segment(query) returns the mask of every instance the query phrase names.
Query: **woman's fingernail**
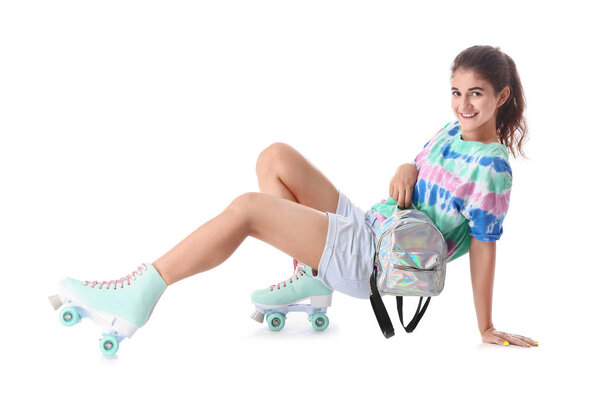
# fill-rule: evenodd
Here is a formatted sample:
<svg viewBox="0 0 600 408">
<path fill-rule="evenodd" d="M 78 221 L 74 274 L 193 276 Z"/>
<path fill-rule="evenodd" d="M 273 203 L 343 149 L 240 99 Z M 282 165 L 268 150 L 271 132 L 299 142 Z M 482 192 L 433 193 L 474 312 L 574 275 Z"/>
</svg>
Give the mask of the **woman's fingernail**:
<svg viewBox="0 0 600 408">
<path fill-rule="evenodd" d="M 539 346 L 539 342 L 537 341 L 535 341 L 535 345 L 538 346 Z"/>
<path fill-rule="evenodd" d="M 509 344 L 509 342 L 508 341 L 504 341 L 503 345 L 508 346 Z"/>
</svg>

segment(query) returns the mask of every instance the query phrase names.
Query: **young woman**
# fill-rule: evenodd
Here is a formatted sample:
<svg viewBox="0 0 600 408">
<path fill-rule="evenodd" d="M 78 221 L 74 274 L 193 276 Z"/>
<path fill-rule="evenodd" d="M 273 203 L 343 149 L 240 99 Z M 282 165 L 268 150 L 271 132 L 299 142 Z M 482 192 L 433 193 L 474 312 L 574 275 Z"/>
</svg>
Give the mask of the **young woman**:
<svg viewBox="0 0 600 408">
<path fill-rule="evenodd" d="M 242 194 L 218 215 L 205 223 L 165 254 L 150 264 L 143 264 L 135 271 L 121 279 L 109 281 L 83 281 L 67 278 L 60 283 L 59 296 L 52 299 L 56 308 L 63 304 L 59 316 L 64 325 L 74 325 L 84 315 L 105 328 L 106 334 L 101 341 L 101 348 L 106 355 L 117 351 L 119 340 L 131 335 L 148 320 L 155 305 L 167 286 L 198 273 L 212 269 L 226 260 L 249 235 L 263 241 L 294 257 L 295 272 L 292 278 L 253 294 L 253 300 L 265 302 L 276 297 L 289 299 L 290 291 L 297 298 L 331 294 L 332 289 L 360 298 L 369 298 L 369 282 L 375 250 L 377 226 L 397 207 L 408 208 L 412 203 L 431 218 L 442 232 L 448 245 L 449 262 L 469 251 L 473 290 L 478 323 L 483 342 L 530 347 L 539 343 L 529 338 L 496 330 L 491 318 L 496 242 L 502 234 L 502 223 L 508 209 L 512 176 L 507 149 L 519 148 L 527 132 L 523 114 L 525 103 L 521 83 L 514 61 L 497 47 L 473 46 L 461 52 L 455 59 L 451 69 L 452 108 L 457 120 L 446 124 L 424 147 L 413 162 L 401 165 L 391 180 L 388 198 L 377 203 L 366 213 L 357 207 L 305 158 L 291 146 L 281 143 L 272 144 L 259 155 L 256 168 L 260 191 Z"/>
</svg>

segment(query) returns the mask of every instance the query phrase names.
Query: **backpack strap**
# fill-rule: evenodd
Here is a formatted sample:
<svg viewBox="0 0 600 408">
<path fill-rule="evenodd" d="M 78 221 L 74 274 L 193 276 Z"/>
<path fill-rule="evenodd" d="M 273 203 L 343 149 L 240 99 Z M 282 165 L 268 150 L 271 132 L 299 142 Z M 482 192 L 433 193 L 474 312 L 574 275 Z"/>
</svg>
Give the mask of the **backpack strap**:
<svg viewBox="0 0 600 408">
<path fill-rule="evenodd" d="M 371 292 L 370 297 L 370 301 L 372 306 L 379 325 L 385 338 L 389 338 L 394 336 L 394 329 L 387 311 L 379 293 L 376 283 L 375 278 L 376 267 L 375 267 L 370 279 Z"/>
<path fill-rule="evenodd" d="M 431 297 L 429 297 L 425 303 L 424 307 L 421 311 L 421 306 L 423 297 L 420 297 L 418 306 L 414 316 L 408 326 L 404 326 L 403 317 L 403 296 L 396 296 L 397 304 L 398 311 L 401 323 L 407 333 L 411 333 L 415 329 L 426 310 L 429 304 Z"/>
<path fill-rule="evenodd" d="M 383 302 L 377 287 L 375 276 L 376 272 L 376 265 L 370 279 L 370 288 L 371 286 L 370 301 L 379 325 L 385 338 L 389 338 L 394 336 L 395 332 L 388 313 Z M 402 325 L 407 333 L 412 333 L 417 326 L 426 311 L 431 299 L 429 296 L 422 309 L 421 308 L 423 297 L 420 297 L 418 306 L 414 316 L 407 326 L 404 325 L 403 318 L 403 296 L 396 296 L 398 313 Z"/>
</svg>

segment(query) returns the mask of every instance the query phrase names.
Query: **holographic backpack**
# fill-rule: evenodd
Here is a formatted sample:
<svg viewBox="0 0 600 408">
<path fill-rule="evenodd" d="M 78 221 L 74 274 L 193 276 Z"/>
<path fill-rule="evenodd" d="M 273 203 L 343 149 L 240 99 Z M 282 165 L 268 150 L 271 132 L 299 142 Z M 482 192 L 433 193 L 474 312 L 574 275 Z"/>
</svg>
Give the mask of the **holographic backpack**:
<svg viewBox="0 0 600 408">
<path fill-rule="evenodd" d="M 427 215 L 418 209 L 411 202 L 411 208 L 403 210 L 396 206 L 394 213 L 383 222 L 377 230 L 378 244 L 375 252 L 373 273 L 370 280 L 371 289 L 370 300 L 378 322 L 384 336 L 388 338 L 394 336 L 394 329 L 380 295 L 389 295 L 396 296 L 398 313 L 402 324 L 407 333 L 411 333 L 416 327 L 428 307 L 431 297 L 439 295 L 443 289 L 445 280 L 447 259 L 447 244 L 441 232 Z M 416 313 L 408 326 L 404 326 L 402 308 L 403 296 L 419 296 L 420 298 Z M 428 297 L 422 310 L 421 306 L 423 297 Z"/>
</svg>

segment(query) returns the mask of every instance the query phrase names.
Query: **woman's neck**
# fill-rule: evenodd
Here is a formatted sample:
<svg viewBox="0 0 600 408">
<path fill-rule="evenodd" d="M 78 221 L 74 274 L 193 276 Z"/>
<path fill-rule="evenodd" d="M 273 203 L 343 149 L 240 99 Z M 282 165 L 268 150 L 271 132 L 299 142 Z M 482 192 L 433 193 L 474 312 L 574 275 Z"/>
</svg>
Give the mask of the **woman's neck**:
<svg viewBox="0 0 600 408">
<path fill-rule="evenodd" d="M 495 117 L 483 125 L 475 129 L 468 131 L 462 130 L 461 139 L 465 141 L 469 141 L 480 142 L 485 144 L 494 143 L 498 143 L 500 142 L 496 134 L 495 121 Z"/>
</svg>

